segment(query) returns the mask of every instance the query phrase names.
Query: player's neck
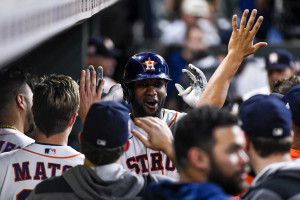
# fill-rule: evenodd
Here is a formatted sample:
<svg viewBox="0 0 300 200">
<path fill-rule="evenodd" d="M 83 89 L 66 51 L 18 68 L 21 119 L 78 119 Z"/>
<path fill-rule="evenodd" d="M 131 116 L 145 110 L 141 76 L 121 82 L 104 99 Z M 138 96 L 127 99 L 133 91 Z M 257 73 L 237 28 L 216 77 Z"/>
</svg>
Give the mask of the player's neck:
<svg viewBox="0 0 300 200">
<path fill-rule="evenodd" d="M 34 132 L 34 137 L 36 142 L 39 143 L 44 143 L 58 145 L 67 145 L 68 143 L 68 138 L 69 134 L 66 131 L 57 133 L 54 134 L 49 137 L 47 137 L 45 133 L 41 132 L 37 127 Z"/>
<path fill-rule="evenodd" d="M 23 133 L 24 133 L 24 123 L 19 119 L 21 118 L 16 117 L 16 118 L 9 116 L 7 117 L 0 117 L 0 127 L 3 128 L 9 128 L 17 130 Z M 14 119 L 16 120 L 11 120 Z"/>
</svg>

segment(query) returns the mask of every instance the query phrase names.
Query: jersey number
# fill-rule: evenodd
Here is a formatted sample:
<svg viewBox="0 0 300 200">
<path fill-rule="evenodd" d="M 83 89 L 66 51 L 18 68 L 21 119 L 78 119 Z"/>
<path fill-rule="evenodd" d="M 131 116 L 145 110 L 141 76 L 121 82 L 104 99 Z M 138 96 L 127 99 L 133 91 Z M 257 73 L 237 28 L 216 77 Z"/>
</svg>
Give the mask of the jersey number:
<svg viewBox="0 0 300 200">
<path fill-rule="evenodd" d="M 29 195 L 32 190 L 30 189 L 24 189 L 19 193 L 17 194 L 16 199 L 19 200 L 27 200 L 27 199 Z"/>
</svg>

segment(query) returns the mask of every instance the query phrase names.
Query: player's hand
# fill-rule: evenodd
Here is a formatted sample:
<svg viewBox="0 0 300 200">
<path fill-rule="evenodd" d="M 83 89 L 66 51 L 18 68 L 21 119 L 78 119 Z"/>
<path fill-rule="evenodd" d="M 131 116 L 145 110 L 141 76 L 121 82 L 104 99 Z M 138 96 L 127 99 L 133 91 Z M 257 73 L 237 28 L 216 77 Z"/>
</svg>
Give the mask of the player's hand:
<svg viewBox="0 0 300 200">
<path fill-rule="evenodd" d="M 207 83 L 207 80 L 203 72 L 198 68 L 191 64 L 188 65 L 190 66 L 188 66 L 191 71 L 184 69 L 181 71 L 187 75 L 190 81 L 190 86 L 186 89 L 184 91 L 184 89 L 180 84 L 176 83 L 175 86 L 178 91 L 179 94 L 177 95 L 182 96 L 183 100 L 191 107 L 196 107 L 199 99 L 202 94 L 203 93 Z"/>
<path fill-rule="evenodd" d="M 100 84 L 97 90 L 96 89 L 96 73 L 94 69 L 91 77 L 90 73 L 90 69 L 85 69 L 87 70 L 82 70 L 80 80 L 79 87 L 80 97 L 80 101 L 79 116 L 81 117 L 83 124 L 84 122 L 87 114 L 92 104 L 101 101 L 101 97 L 105 81 L 105 79 L 101 80 Z"/>
<path fill-rule="evenodd" d="M 146 137 L 142 135 L 137 133 L 133 133 L 133 135 L 137 137 L 147 148 L 150 148 L 154 150 L 160 150 L 164 152 L 173 162 L 174 160 L 173 141 L 174 139 L 171 131 L 166 123 L 162 120 L 156 117 L 144 117 L 140 118 L 135 118 L 134 121 L 135 125 L 136 125 L 142 128 L 147 133 L 149 137 L 147 139 Z"/>
<path fill-rule="evenodd" d="M 114 96 L 116 91 L 121 88 L 121 84 L 117 84 L 113 85 L 109 90 L 108 93 L 104 93 L 103 91 L 102 95 L 102 101 L 109 101 L 114 100 Z"/>
<path fill-rule="evenodd" d="M 249 11 L 247 8 L 243 13 L 239 28 L 238 30 L 237 23 L 237 15 L 234 15 L 232 19 L 232 27 L 233 29 L 231 37 L 228 46 L 228 54 L 232 54 L 236 56 L 240 56 L 242 60 L 243 59 L 249 55 L 254 54 L 258 49 L 262 47 L 267 46 L 267 42 L 260 42 L 254 45 L 253 44 L 254 38 L 261 25 L 263 18 L 262 16 L 259 17 L 254 26 L 253 25 L 257 14 L 257 10 L 253 9 L 250 17 L 248 21 L 247 26 L 246 24 L 247 18 Z"/>
</svg>

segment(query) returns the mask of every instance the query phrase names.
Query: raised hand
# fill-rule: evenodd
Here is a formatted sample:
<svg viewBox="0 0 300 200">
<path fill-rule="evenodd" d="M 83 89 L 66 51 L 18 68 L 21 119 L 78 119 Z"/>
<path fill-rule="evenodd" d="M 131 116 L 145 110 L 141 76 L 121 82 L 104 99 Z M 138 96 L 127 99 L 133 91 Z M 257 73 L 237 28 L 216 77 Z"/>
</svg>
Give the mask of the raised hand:
<svg viewBox="0 0 300 200">
<path fill-rule="evenodd" d="M 96 89 L 96 73 L 94 69 L 92 72 L 92 77 L 90 74 L 90 69 L 85 69 L 87 70 L 82 70 L 80 80 L 79 87 L 80 97 L 80 101 L 79 116 L 81 117 L 83 124 L 84 122 L 89 109 L 93 103 L 95 103 L 101 101 L 101 97 L 105 81 L 105 79 L 101 80 L 100 84 L 97 90 Z"/>
<path fill-rule="evenodd" d="M 175 86 L 178 91 L 179 94 L 177 95 L 182 96 L 183 100 L 191 107 L 196 107 L 197 105 L 197 103 L 205 88 L 207 83 L 207 80 L 203 72 L 198 68 L 191 64 L 188 65 L 190 66 L 188 66 L 191 71 L 184 69 L 181 71 L 187 75 L 190 81 L 190 86 L 186 89 L 184 91 L 184 89 L 180 84 L 176 83 Z"/>
<path fill-rule="evenodd" d="M 258 49 L 262 47 L 267 46 L 267 42 L 260 42 L 254 45 L 253 44 L 253 40 L 261 25 L 263 20 L 262 16 L 259 17 L 254 26 L 253 25 L 257 14 L 257 10 L 253 9 L 250 17 L 247 24 L 246 23 L 247 17 L 249 12 L 250 11 L 246 9 L 243 13 L 239 28 L 238 29 L 237 22 L 237 15 L 234 15 L 232 19 L 232 27 L 233 29 L 231 37 L 228 46 L 228 54 L 232 53 L 243 58 L 247 57 L 247 56 L 255 53 Z"/>
</svg>

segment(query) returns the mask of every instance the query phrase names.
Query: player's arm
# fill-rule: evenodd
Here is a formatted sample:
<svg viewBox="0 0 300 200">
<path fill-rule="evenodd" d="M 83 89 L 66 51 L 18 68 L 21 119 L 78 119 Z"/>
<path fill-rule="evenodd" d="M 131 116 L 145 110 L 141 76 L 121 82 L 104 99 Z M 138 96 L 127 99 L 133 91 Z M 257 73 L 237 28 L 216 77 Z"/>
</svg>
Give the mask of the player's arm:
<svg viewBox="0 0 300 200">
<path fill-rule="evenodd" d="M 174 139 L 171 131 L 166 123 L 162 120 L 156 117 L 143 117 L 141 118 L 135 118 L 134 121 L 135 124 L 143 129 L 147 133 L 149 137 L 147 139 L 146 137 L 142 135 L 137 133 L 133 133 L 146 147 L 155 150 L 163 151 L 175 165 L 175 154 L 173 146 L 173 141 Z"/>
<path fill-rule="evenodd" d="M 232 26 L 233 30 L 228 46 L 228 53 L 224 60 L 221 63 L 213 75 L 210 79 L 205 89 L 198 102 L 197 106 L 207 105 L 216 105 L 222 107 L 225 101 L 228 91 L 230 83 L 232 79 L 239 67 L 244 58 L 250 55 L 255 53 L 258 49 L 262 47 L 267 46 L 267 42 L 260 42 L 254 45 L 253 46 L 253 41 L 256 34 L 263 20 L 263 16 L 260 16 L 254 26 L 253 26 L 257 11 L 255 8 L 252 12 L 247 24 L 246 23 L 249 10 L 244 11 L 240 24 L 240 28 L 238 30 L 237 23 L 237 17 L 235 14 L 232 19 Z"/>
</svg>

